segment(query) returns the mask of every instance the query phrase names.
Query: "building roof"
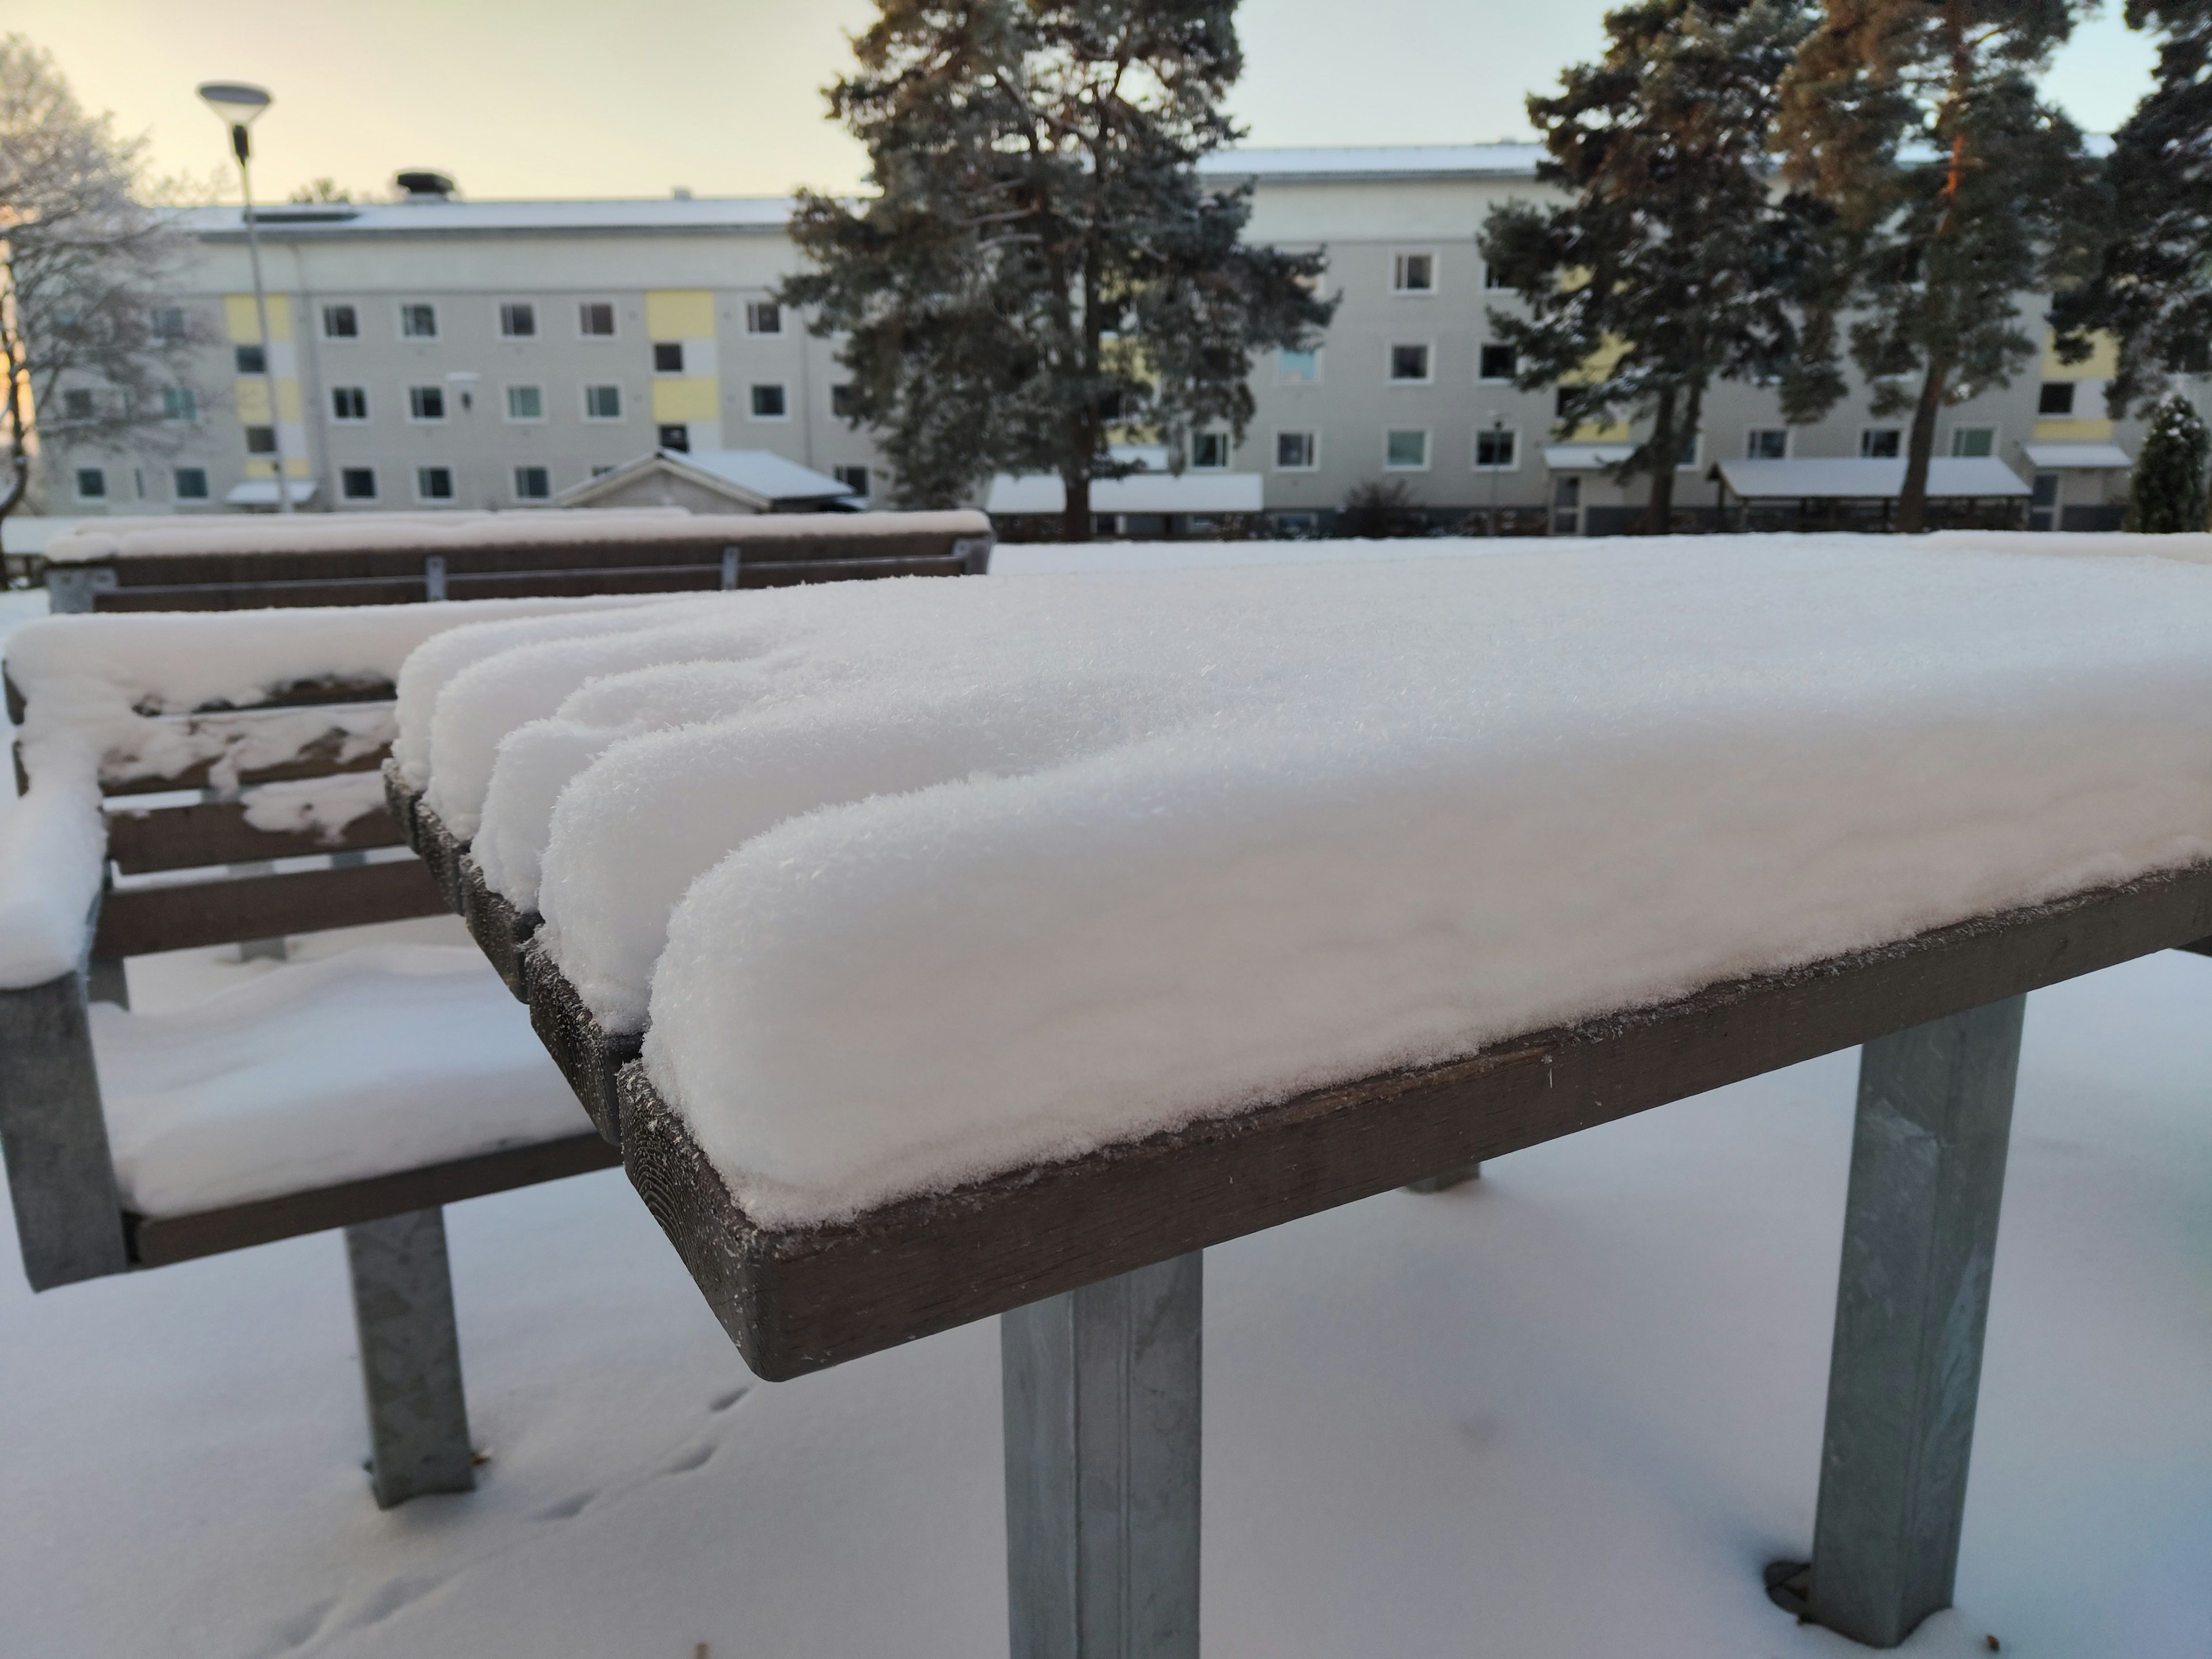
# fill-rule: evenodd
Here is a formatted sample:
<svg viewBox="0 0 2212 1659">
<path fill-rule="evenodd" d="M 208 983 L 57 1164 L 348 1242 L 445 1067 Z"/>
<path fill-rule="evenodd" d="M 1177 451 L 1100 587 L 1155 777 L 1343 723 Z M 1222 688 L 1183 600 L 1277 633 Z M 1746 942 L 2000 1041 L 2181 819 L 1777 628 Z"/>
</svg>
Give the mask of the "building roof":
<svg viewBox="0 0 2212 1659">
<path fill-rule="evenodd" d="M 1723 460 L 1714 468 L 1732 494 L 1746 499 L 1895 499 L 1901 492 L 1907 463 L 1903 459 L 1810 458 L 1807 459 Z M 1927 493 L 1929 497 L 1970 498 L 2027 496 L 2032 489 L 2000 459 L 1987 458 L 1941 458 L 1930 461 Z"/>
<path fill-rule="evenodd" d="M 1167 472 L 1143 472 L 1116 479 L 1094 481 L 1091 488 L 1091 509 L 1097 514 L 1224 514 L 1259 513 L 1262 507 L 1262 480 L 1257 475 L 1187 471 L 1179 475 Z M 1064 510 L 1065 493 L 1062 479 L 1052 475 L 999 475 L 993 480 L 985 510 L 994 515 L 1057 515 Z"/>
<path fill-rule="evenodd" d="M 2030 464 L 2042 469 L 2126 470 L 2133 465 L 2130 458 L 2116 445 L 2092 443 L 2030 443 L 2023 447 Z"/>
<path fill-rule="evenodd" d="M 325 240 L 370 236 L 560 234 L 710 234 L 781 232 L 787 222 L 793 203 L 784 197 L 759 198 L 478 201 L 429 199 L 393 203 L 271 205 L 257 210 L 258 227 L 263 238 Z M 244 240 L 246 233 L 242 207 L 224 205 L 190 210 L 180 216 L 185 228 L 208 240 Z"/>
<path fill-rule="evenodd" d="M 266 508 L 273 512 L 278 505 L 276 480 L 271 479 L 246 479 L 234 485 L 225 496 L 226 504 L 231 507 Z M 293 479 L 288 483 L 286 493 L 295 506 L 310 502 L 319 491 L 318 481 Z"/>
<path fill-rule="evenodd" d="M 1357 181 L 1442 177 L 1532 177 L 1544 149 L 1534 143 L 1503 142 L 1459 145 L 1387 145 L 1316 148 L 1232 148 L 1203 157 L 1197 167 L 1202 177 L 1253 178 L 1271 182 Z"/>
<path fill-rule="evenodd" d="M 586 506 L 620 489 L 649 472 L 666 472 L 724 495 L 755 512 L 774 511 L 780 504 L 858 503 L 848 484 L 766 450 L 676 451 L 659 448 L 562 493 L 556 500 L 562 506 Z"/>
</svg>

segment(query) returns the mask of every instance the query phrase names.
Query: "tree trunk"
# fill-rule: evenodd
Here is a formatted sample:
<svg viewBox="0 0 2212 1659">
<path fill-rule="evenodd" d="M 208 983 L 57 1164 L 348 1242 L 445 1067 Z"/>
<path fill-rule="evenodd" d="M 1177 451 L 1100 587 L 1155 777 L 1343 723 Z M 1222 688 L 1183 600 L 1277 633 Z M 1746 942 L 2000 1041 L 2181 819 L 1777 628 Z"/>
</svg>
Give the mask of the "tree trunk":
<svg viewBox="0 0 2212 1659">
<path fill-rule="evenodd" d="M 1060 539 L 1066 542 L 1085 542 L 1091 540 L 1094 534 L 1090 501 L 1091 477 L 1087 471 L 1079 475 L 1062 474 L 1065 499 Z"/>
<path fill-rule="evenodd" d="M 1918 534 L 1925 529 L 1925 505 L 1936 416 L 1946 387 L 1948 364 L 1939 359 L 1931 359 L 1915 409 L 1909 440 L 1906 470 L 1897 506 L 1895 526 L 1899 533 Z"/>
<path fill-rule="evenodd" d="M 1675 464 L 1680 448 L 1675 435 L 1675 392 L 1671 388 L 1662 394 L 1658 401 L 1650 446 L 1649 501 L 1643 530 L 1646 535 L 1665 535 L 1670 528 Z"/>
</svg>

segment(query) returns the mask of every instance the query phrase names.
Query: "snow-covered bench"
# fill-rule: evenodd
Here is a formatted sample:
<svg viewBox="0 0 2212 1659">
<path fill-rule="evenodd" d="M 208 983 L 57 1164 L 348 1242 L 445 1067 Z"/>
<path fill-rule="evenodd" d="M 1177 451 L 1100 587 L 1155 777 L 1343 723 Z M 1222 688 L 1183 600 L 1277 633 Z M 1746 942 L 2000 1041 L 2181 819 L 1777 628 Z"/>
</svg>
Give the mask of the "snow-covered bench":
<svg viewBox="0 0 2212 1659">
<path fill-rule="evenodd" d="M 410 648 L 465 619 L 562 608 L 558 601 L 179 616 L 65 617 L 24 625 L 9 641 L 7 685 L 21 799 L 0 810 L 0 1131 L 26 1274 L 37 1290 L 333 1228 L 346 1229 L 379 1501 L 469 1487 L 473 1478 L 441 1220 L 442 1205 L 613 1164 L 496 981 L 471 953 L 449 945 L 382 945 L 286 964 L 181 1012 L 129 1012 L 123 963 L 135 957 L 441 914 L 442 896 L 385 811 L 377 771 L 393 731 L 392 678 Z"/>
<path fill-rule="evenodd" d="M 532 1010 L 580 1092 L 620 1138 L 629 1174 L 754 1370 L 792 1377 L 995 1313 L 1003 1316 L 1010 1589 L 1017 1653 L 1194 1653 L 1203 1248 L 1854 1043 L 1865 1045 L 1813 1564 L 1774 1573 L 1777 1599 L 1860 1639 L 1893 1644 L 1951 1594 L 2024 994 L 2066 977 L 2212 936 L 2212 571 L 2170 560 L 2030 557 L 1899 544 L 1733 538 L 1382 565 L 957 584 L 775 597 L 738 623 L 702 610 L 455 631 L 409 659 L 388 786 Z"/>
</svg>

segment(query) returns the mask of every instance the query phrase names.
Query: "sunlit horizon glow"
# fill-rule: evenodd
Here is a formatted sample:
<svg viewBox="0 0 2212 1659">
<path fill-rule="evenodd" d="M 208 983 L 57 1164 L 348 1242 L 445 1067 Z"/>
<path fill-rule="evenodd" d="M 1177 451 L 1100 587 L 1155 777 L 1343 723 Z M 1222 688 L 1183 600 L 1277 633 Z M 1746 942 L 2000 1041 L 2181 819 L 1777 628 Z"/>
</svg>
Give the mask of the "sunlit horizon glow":
<svg viewBox="0 0 2212 1659">
<path fill-rule="evenodd" d="M 12 0 L 6 26 L 51 51 L 88 109 L 112 112 L 118 132 L 146 135 L 152 172 L 188 179 L 195 193 L 238 199 L 222 129 L 193 94 L 200 81 L 238 78 L 269 87 L 276 102 L 254 127 L 257 197 L 275 201 L 321 177 L 359 195 L 383 195 L 396 172 L 424 167 L 448 173 L 473 198 L 655 197 L 684 187 L 696 195 L 782 195 L 798 185 L 848 191 L 865 176 L 860 148 L 825 118 L 820 90 L 850 63 L 847 39 L 873 15 L 869 0 L 811 0 L 803 6 L 751 0 L 671 0 L 616 29 L 604 8 L 558 0 L 524 7 L 477 0 L 358 0 L 346 7 L 281 7 L 263 0 L 206 0 L 189 8 L 149 0 Z M 1368 0 L 1356 30 L 1325 0 L 1247 0 L 1239 13 L 1247 68 L 1232 104 L 1255 145 L 1461 143 L 1528 136 L 1522 99 L 1554 85 L 1561 67 L 1598 51 L 1607 0 L 1555 0 L 1541 7 Z M 2118 125 L 2148 83 L 2154 43 L 2125 29 L 2114 10 L 2085 23 L 2052 70 L 2048 94 L 2088 131 Z"/>
</svg>

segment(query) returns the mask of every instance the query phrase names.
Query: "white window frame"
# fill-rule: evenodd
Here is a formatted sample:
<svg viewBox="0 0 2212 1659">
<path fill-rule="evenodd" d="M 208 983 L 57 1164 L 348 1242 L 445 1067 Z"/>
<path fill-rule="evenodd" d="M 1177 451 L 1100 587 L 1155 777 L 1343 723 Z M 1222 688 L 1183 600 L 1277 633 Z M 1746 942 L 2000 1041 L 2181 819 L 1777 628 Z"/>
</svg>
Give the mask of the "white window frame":
<svg viewBox="0 0 2212 1659">
<path fill-rule="evenodd" d="M 1485 424 L 1478 427 L 1474 432 L 1470 451 L 1472 470 L 1480 474 L 1518 472 L 1524 447 L 1520 441 L 1521 434 L 1517 425 L 1498 428 Z M 1506 464 L 1484 463 L 1480 459 L 1480 451 L 1482 440 L 1493 434 L 1504 436 L 1510 440 L 1512 459 Z"/>
<path fill-rule="evenodd" d="M 1747 427 L 1744 430 L 1742 450 L 1743 458 L 1747 460 L 1762 459 L 1786 459 L 1791 458 L 1794 448 L 1794 429 L 1786 424 L 1782 428 Z M 1783 432 L 1784 439 L 1783 454 L 1779 457 L 1756 455 L 1752 451 L 1752 438 L 1754 434 L 1778 431 Z"/>
<path fill-rule="evenodd" d="M 1434 341 L 1413 340 L 1396 340 L 1387 343 L 1385 350 L 1386 385 L 1397 387 L 1431 386 L 1436 383 L 1436 352 Z M 1419 348 L 1424 352 L 1425 374 L 1419 379 L 1401 378 L 1395 375 L 1395 355 L 1401 349 Z"/>
<path fill-rule="evenodd" d="M 357 345 L 362 342 L 361 308 L 358 303 L 350 301 L 331 301 L 321 304 L 319 310 L 319 337 L 325 342 L 349 347 Z M 338 310 L 351 313 L 355 331 L 349 335 L 336 333 L 331 331 L 331 314 Z"/>
<path fill-rule="evenodd" d="M 435 301 L 397 301 L 396 319 L 398 337 L 404 341 L 436 341 L 442 337 Z M 409 312 L 418 307 L 424 308 L 429 312 L 430 331 L 426 334 L 411 332 L 407 326 Z"/>
<path fill-rule="evenodd" d="M 1976 423 L 1972 425 L 1954 426 L 1950 428 L 1949 441 L 1945 452 L 1950 459 L 1996 458 L 1999 454 L 2001 430 L 1996 425 Z M 1966 434 L 1978 432 L 1988 433 L 1990 441 L 1984 458 L 1968 455 L 1960 448 L 1960 440 Z"/>
<path fill-rule="evenodd" d="M 413 470 L 415 497 L 419 502 L 435 504 L 452 504 L 459 500 L 458 482 L 450 464 L 425 463 L 416 465 Z M 446 475 L 448 490 L 445 495 L 435 495 L 426 493 L 424 487 L 426 475 L 434 471 L 443 471 Z"/>
<path fill-rule="evenodd" d="M 537 302 L 533 301 L 508 301 L 497 302 L 497 319 L 500 338 L 514 340 L 532 340 L 542 337 L 538 326 Z M 526 309 L 531 313 L 532 328 L 527 333 L 511 331 L 508 326 L 510 311 L 519 307 Z"/>
<path fill-rule="evenodd" d="M 204 466 L 178 466 L 172 469 L 172 499 L 179 502 L 188 501 L 206 502 L 212 501 L 211 483 L 209 478 L 209 470 Z M 202 485 L 202 492 L 197 495 L 187 495 L 182 492 L 180 483 L 181 475 L 187 471 L 198 473 Z"/>
<path fill-rule="evenodd" d="M 767 422 L 787 422 L 791 419 L 792 401 L 789 385 L 783 382 L 749 382 L 748 388 L 747 419 Z M 757 412 L 756 395 L 758 392 L 773 388 L 782 393 L 783 408 L 781 414 L 766 415 Z"/>
<path fill-rule="evenodd" d="M 1432 247 L 1413 247 L 1394 250 L 1391 291 L 1396 297 L 1434 298 L 1441 288 L 1439 278 L 1441 262 L 1437 250 Z M 1410 287 L 1405 282 L 1407 261 L 1413 258 L 1425 258 L 1428 263 L 1429 284 L 1425 288 Z"/>
<path fill-rule="evenodd" d="M 1272 449 L 1273 471 L 1279 473 L 1299 474 L 1317 472 L 1321 467 L 1322 434 L 1319 429 L 1290 428 L 1278 430 L 1273 434 L 1274 441 Z M 1307 441 L 1308 459 L 1303 465 L 1285 465 L 1281 460 L 1281 440 L 1285 437 L 1304 437 Z"/>
<path fill-rule="evenodd" d="M 626 410 L 627 403 L 623 386 L 617 383 L 599 383 L 582 386 L 580 392 L 582 418 L 588 422 L 601 424 L 617 424 L 627 418 Z M 616 393 L 617 412 L 611 415 L 592 413 L 592 392 L 603 390 L 611 390 Z"/>
<path fill-rule="evenodd" d="M 621 337 L 621 319 L 618 304 L 611 301 L 586 299 L 577 301 L 576 313 L 577 337 L 580 341 L 595 342 L 615 340 Z M 586 331 L 584 325 L 586 307 L 601 305 L 606 307 L 611 326 L 611 331 L 603 334 Z"/>
<path fill-rule="evenodd" d="M 1224 472 L 1230 470 L 1233 461 L 1233 435 L 1227 428 L 1209 428 L 1192 434 L 1189 469 L 1195 471 Z M 1198 460 L 1198 441 L 1201 438 L 1218 439 L 1221 443 L 1222 459 L 1217 464 L 1203 464 Z"/>
<path fill-rule="evenodd" d="M 1866 425 L 1860 428 L 1858 453 L 1861 459 L 1905 459 L 1906 445 L 1906 433 L 1901 426 L 1887 425 Z M 1894 457 L 1877 457 L 1872 454 L 1869 441 L 1874 435 L 1880 433 L 1894 434 L 1898 439 L 1897 453 Z"/>
<path fill-rule="evenodd" d="M 546 417 L 546 399 L 542 384 L 535 382 L 509 383 L 504 386 L 502 403 L 503 418 L 506 423 L 532 425 L 544 423 Z M 514 411 L 514 398 L 517 392 L 534 392 L 537 395 L 538 411 L 535 416 L 517 415 Z"/>
<path fill-rule="evenodd" d="M 550 501 L 553 492 L 550 466 L 541 463 L 522 463 L 510 467 L 510 483 L 514 499 L 519 502 L 542 502 Z M 537 471 L 544 474 L 546 488 L 542 495 L 526 495 L 522 489 L 522 475 L 526 471 Z"/>
<path fill-rule="evenodd" d="M 338 489 L 340 501 L 374 501 L 380 499 L 380 476 L 378 469 L 373 465 L 360 467 L 342 467 L 338 469 Z M 370 492 L 364 495 L 356 495 L 347 493 L 346 475 L 350 472 L 364 472 L 369 477 Z"/>
<path fill-rule="evenodd" d="M 1325 347 L 1316 346 L 1308 352 L 1294 353 L 1286 349 L 1278 349 L 1276 365 L 1276 382 L 1279 386 L 1318 386 L 1326 383 Z M 1315 372 L 1310 379 L 1287 374 L 1285 371 L 1284 358 L 1291 356 L 1304 356 L 1312 359 Z"/>
<path fill-rule="evenodd" d="M 2037 419 L 2072 419 L 2081 418 L 2079 412 L 2082 380 L 2075 379 L 2045 379 L 2039 381 Z M 2042 394 L 2045 389 L 2055 386 L 2064 386 L 2069 388 L 2069 408 L 2062 413 L 2046 413 L 2042 408 Z"/>
<path fill-rule="evenodd" d="M 1404 474 L 1425 473 L 1431 471 L 1433 464 L 1433 434 L 1430 427 L 1385 428 L 1382 434 L 1382 466 L 1385 472 Z M 1390 459 L 1390 447 L 1392 437 L 1416 433 L 1421 437 L 1423 459 L 1418 465 L 1394 463 Z"/>
<path fill-rule="evenodd" d="M 1517 350 L 1504 343 L 1488 339 L 1477 343 L 1474 365 L 1476 384 L 1482 385 L 1512 386 L 1518 369 Z M 1504 350 L 1512 355 L 1513 372 L 1501 377 L 1485 374 L 1483 371 L 1483 353 L 1492 349 Z"/>
<path fill-rule="evenodd" d="M 410 424 L 434 425 L 446 423 L 450 416 L 446 388 L 443 385 L 428 386 L 410 384 L 408 388 L 408 397 L 405 419 Z M 417 401 L 416 394 L 421 392 L 435 392 L 441 413 L 435 416 L 428 416 L 416 413 Z"/>
<path fill-rule="evenodd" d="M 786 331 L 782 325 L 782 307 L 781 302 L 774 300 L 764 299 L 746 301 L 744 319 L 746 335 L 756 337 L 781 337 Z M 763 329 L 757 325 L 763 312 L 773 312 L 777 325 L 771 329 Z"/>
<path fill-rule="evenodd" d="M 330 388 L 331 399 L 331 418 L 334 424 L 362 425 L 369 420 L 365 387 L 356 386 L 334 386 Z M 341 395 L 349 392 L 358 394 L 362 412 L 359 415 L 342 414 L 338 411 L 338 400 Z"/>
</svg>

